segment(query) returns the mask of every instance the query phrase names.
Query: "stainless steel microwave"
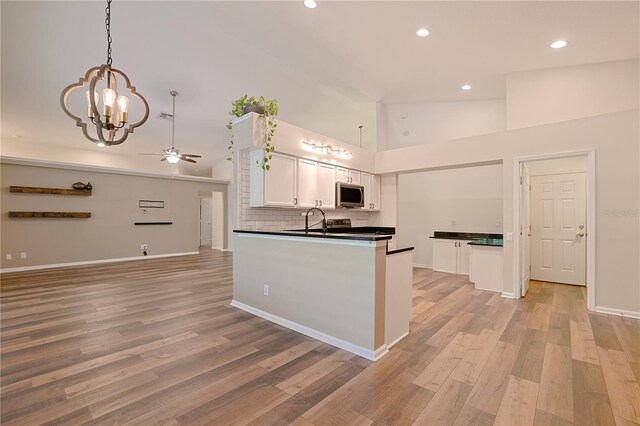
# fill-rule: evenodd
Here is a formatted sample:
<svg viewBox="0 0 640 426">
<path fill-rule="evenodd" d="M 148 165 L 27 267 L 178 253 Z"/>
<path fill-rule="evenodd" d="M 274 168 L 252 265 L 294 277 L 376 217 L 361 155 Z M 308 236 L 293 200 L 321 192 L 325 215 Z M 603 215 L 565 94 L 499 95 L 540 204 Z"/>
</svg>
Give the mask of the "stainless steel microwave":
<svg viewBox="0 0 640 426">
<path fill-rule="evenodd" d="M 338 182 L 336 185 L 336 207 L 355 208 L 364 207 L 365 202 L 364 197 L 364 187 L 360 185 L 349 184 Z"/>
</svg>

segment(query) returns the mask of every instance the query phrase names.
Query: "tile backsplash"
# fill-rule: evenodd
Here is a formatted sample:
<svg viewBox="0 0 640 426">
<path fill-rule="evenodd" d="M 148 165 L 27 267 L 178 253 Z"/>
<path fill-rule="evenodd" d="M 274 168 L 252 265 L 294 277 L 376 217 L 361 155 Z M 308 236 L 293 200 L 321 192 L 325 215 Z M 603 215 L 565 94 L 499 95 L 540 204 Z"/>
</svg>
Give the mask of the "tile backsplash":
<svg viewBox="0 0 640 426">
<path fill-rule="evenodd" d="M 249 190 L 250 174 L 249 170 L 250 164 L 249 151 L 241 152 L 240 173 L 240 181 L 239 214 L 238 223 L 241 229 L 272 230 L 299 229 L 304 228 L 304 218 L 301 214 L 307 211 L 305 209 L 287 208 L 270 208 L 266 207 L 254 208 L 249 207 Z M 327 219 L 332 218 L 350 218 L 352 222 L 352 226 L 367 226 L 372 215 L 378 214 L 379 212 L 360 211 L 345 209 L 329 210 L 325 211 Z M 316 223 L 322 219 L 317 214 L 309 219 L 310 224 Z"/>
</svg>

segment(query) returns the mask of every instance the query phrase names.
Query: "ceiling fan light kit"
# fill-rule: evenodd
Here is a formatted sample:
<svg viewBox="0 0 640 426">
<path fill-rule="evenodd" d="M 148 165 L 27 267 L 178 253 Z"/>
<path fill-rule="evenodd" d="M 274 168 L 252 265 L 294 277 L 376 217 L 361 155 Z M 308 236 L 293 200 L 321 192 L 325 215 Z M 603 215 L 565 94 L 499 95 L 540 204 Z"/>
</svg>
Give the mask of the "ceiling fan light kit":
<svg viewBox="0 0 640 426">
<path fill-rule="evenodd" d="M 84 77 L 79 79 L 78 83 L 71 84 L 63 90 L 60 100 L 62 108 L 67 115 L 76 121 L 76 125 L 81 128 L 85 137 L 99 146 L 107 146 L 118 145 L 125 141 L 130 133 L 146 122 L 149 114 L 149 106 L 144 97 L 138 93 L 125 73 L 112 67 L 111 46 L 110 20 L 111 4 L 112 0 L 107 0 L 106 15 L 105 19 L 107 39 L 107 64 L 91 68 L 87 71 Z M 83 118 L 72 113 L 68 105 L 69 94 L 81 89 L 85 89 L 85 97 L 87 104 L 87 121 Z M 144 110 L 141 120 L 134 123 L 129 123 L 129 102 L 132 97 L 136 98 L 142 103 Z M 128 92 L 128 97 L 118 92 L 118 79 L 122 82 L 123 89 Z M 99 89 L 101 86 L 102 108 L 98 108 L 100 97 Z M 94 136 L 89 130 L 90 127 L 95 127 L 96 131 Z"/>
</svg>

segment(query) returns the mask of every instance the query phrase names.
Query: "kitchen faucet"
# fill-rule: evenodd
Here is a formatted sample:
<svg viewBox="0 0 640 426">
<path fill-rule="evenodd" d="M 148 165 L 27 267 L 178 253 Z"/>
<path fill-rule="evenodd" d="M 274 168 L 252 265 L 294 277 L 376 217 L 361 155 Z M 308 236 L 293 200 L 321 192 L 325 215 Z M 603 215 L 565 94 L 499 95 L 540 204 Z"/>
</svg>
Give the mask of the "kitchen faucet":
<svg viewBox="0 0 640 426">
<path fill-rule="evenodd" d="M 308 232 L 309 228 L 309 223 L 308 225 L 309 217 L 309 213 L 313 211 L 313 210 L 317 210 L 322 214 L 323 218 L 321 222 L 322 224 L 322 228 L 323 232 L 327 232 L 327 227 L 326 216 L 323 210 L 319 208 L 315 207 L 313 207 L 308 210 L 305 215 L 305 232 Z M 311 226 L 317 225 L 317 223 L 313 225 Z"/>
</svg>

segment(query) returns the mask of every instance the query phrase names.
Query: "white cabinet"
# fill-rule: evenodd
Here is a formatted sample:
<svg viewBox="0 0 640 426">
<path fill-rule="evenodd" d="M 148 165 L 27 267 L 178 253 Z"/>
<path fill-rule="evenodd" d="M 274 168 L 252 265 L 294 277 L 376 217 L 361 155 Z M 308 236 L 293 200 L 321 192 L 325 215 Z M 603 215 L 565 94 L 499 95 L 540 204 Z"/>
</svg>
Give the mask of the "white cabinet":
<svg viewBox="0 0 640 426">
<path fill-rule="evenodd" d="M 355 184 L 361 184 L 361 172 L 340 167 L 336 167 L 336 182 Z"/>
<path fill-rule="evenodd" d="M 434 271 L 468 275 L 470 263 L 470 249 L 467 243 L 470 241 L 462 240 L 440 239 L 433 239 L 433 269 Z"/>
<path fill-rule="evenodd" d="M 309 160 L 303 159 L 298 159 L 297 172 L 297 189 L 298 193 L 297 198 L 299 207 L 321 207 L 327 209 L 335 208 L 335 166 L 324 164 Z"/>
<path fill-rule="evenodd" d="M 365 204 L 363 208 L 370 210 L 380 210 L 380 177 L 375 175 L 371 175 L 366 173 L 361 173 L 361 184 L 364 188 L 364 198 Z"/>
<path fill-rule="evenodd" d="M 270 162 L 271 167 L 269 171 L 264 171 L 260 166 L 256 165 L 256 161 L 260 161 L 264 154 L 264 150 L 255 150 L 250 153 L 250 207 L 263 207 L 267 206 L 276 207 L 296 207 L 296 158 L 274 153 Z"/>
<path fill-rule="evenodd" d="M 298 159 L 297 172 L 297 188 L 298 192 L 297 197 L 299 207 L 308 208 L 318 206 L 317 190 L 318 172 L 318 163 L 314 161 L 303 159 Z"/>
<path fill-rule="evenodd" d="M 335 208 L 336 167 L 331 165 L 319 163 L 318 167 L 317 182 L 317 195 L 320 207 L 327 209 L 331 209 Z"/>
</svg>

